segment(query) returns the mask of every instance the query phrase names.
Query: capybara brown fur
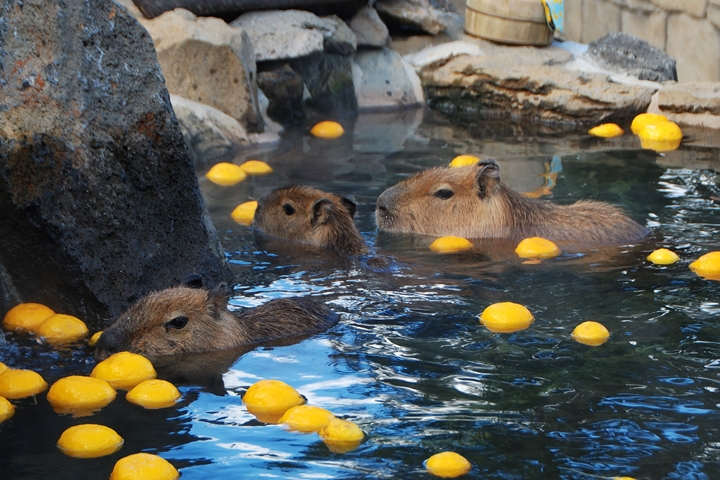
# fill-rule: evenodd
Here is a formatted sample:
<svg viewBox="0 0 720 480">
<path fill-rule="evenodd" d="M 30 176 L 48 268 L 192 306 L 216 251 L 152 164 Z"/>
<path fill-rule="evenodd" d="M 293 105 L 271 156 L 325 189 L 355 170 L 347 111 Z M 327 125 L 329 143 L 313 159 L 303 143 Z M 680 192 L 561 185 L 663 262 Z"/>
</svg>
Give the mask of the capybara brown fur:
<svg viewBox="0 0 720 480">
<path fill-rule="evenodd" d="M 228 297 L 226 289 L 222 287 L 210 289 L 179 286 L 151 293 L 137 301 L 103 332 L 96 346 L 96 357 L 99 361 L 118 351 L 127 351 L 151 357 L 185 353 L 217 351 L 247 345 L 260 344 L 284 338 L 305 336 L 326 330 L 337 322 L 337 315 L 324 305 L 308 298 L 302 297 L 272 300 L 262 305 L 239 312 L 231 312 L 227 309 Z"/>
<path fill-rule="evenodd" d="M 334 250 L 342 254 L 361 254 L 367 252 L 367 245 L 358 230 L 353 219 L 357 207 L 352 200 L 308 186 L 291 186 L 274 190 L 264 195 L 259 199 L 252 226 L 266 235 L 283 238 L 291 241 Z"/>
<path fill-rule="evenodd" d="M 406 179 L 384 191 L 378 198 L 376 206 L 376 222 L 381 230 L 400 233 L 414 233 L 438 236 L 458 236 L 468 238 L 496 238 L 519 239 L 536 236 L 552 240 L 604 244 L 622 244 L 638 241 L 649 233 L 647 229 L 627 216 L 617 207 L 598 201 L 582 200 L 570 205 L 558 205 L 548 201 L 529 198 L 511 189 L 501 181 L 498 166 L 494 160 L 487 159 L 474 166 L 455 168 L 433 168 Z"/>
</svg>

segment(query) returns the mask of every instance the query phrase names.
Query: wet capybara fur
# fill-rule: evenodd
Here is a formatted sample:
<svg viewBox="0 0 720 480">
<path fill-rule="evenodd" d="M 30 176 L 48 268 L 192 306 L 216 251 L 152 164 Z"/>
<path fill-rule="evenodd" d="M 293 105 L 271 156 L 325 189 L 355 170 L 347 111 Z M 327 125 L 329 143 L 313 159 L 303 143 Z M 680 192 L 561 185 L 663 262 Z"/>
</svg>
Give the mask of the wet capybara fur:
<svg viewBox="0 0 720 480">
<path fill-rule="evenodd" d="M 376 206 L 376 222 L 381 230 L 399 233 L 413 233 L 437 236 L 458 236 L 468 238 L 496 238 L 519 239 L 536 236 L 559 241 L 563 240 L 581 243 L 622 244 L 638 241 L 649 233 L 647 229 L 627 216 L 617 207 L 598 201 L 582 200 L 570 205 L 558 205 L 548 201 L 529 198 L 511 189 L 501 181 L 498 166 L 494 160 L 488 158 L 473 166 L 457 168 L 435 168 L 424 171 L 387 189 L 379 196 Z"/>
<path fill-rule="evenodd" d="M 356 205 L 352 200 L 308 186 L 291 186 L 274 190 L 264 195 L 259 199 L 252 226 L 263 234 L 286 239 L 291 241 L 323 248 L 332 249 L 342 254 L 361 254 L 367 252 L 367 247 L 354 222 L 353 217 L 356 211 Z"/>
<path fill-rule="evenodd" d="M 304 336 L 324 331 L 336 323 L 338 318 L 328 307 L 309 298 L 301 297 L 271 300 L 263 305 L 238 312 L 231 312 L 227 309 L 228 299 L 227 289 L 223 286 L 211 290 L 182 286 L 151 293 L 137 301 L 102 333 L 96 347 L 96 359 L 101 360 L 119 351 L 127 351 L 151 357 L 185 353 L 217 351 L 246 345 L 261 344 L 284 338 Z"/>
</svg>

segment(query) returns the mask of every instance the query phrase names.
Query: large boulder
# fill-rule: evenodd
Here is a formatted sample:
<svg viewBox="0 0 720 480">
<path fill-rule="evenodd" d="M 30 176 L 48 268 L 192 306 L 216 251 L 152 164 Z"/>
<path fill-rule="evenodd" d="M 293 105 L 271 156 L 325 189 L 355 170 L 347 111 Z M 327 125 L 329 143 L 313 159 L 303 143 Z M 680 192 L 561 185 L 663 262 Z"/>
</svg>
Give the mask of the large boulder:
<svg viewBox="0 0 720 480">
<path fill-rule="evenodd" d="M 424 105 L 424 96 L 422 86 L 417 74 L 409 64 L 396 52 L 387 48 L 376 50 L 362 50 L 356 54 L 353 63 L 355 77 L 354 81 L 359 111 L 363 112 L 399 110 Z"/>
<path fill-rule="evenodd" d="M 198 17 L 183 8 L 164 13 L 152 20 L 140 19 L 153 39 L 169 92 L 187 99 L 205 104 L 217 109 L 236 119 L 248 132 L 262 132 L 264 126 L 258 103 L 257 92 L 255 55 L 252 41 L 242 29 L 231 27 L 219 18 Z"/>
<path fill-rule="evenodd" d="M 388 28 L 380 18 L 377 12 L 373 7 L 367 5 L 362 8 L 349 20 L 348 24 L 354 33 L 356 37 L 358 47 L 373 47 L 378 48 L 386 46 L 390 43 L 390 37 Z"/>
<path fill-rule="evenodd" d="M 646 41 L 632 35 L 620 32 L 611 32 L 589 44 L 587 55 L 594 60 L 602 67 L 611 71 L 628 74 L 643 80 L 648 80 L 656 82 L 664 82 L 670 80 L 677 81 L 676 61 L 664 51 L 653 46 Z"/>
<path fill-rule="evenodd" d="M 396 22 L 413 26 L 433 35 L 437 35 L 441 33 L 448 27 L 448 23 L 440 12 L 432 6 L 429 0 L 375 0 L 375 7 L 380 14 Z"/>
<path fill-rule="evenodd" d="M 0 16 L 0 160 L 0 314 L 19 301 L 42 302 L 60 312 L 74 314 L 96 326 L 109 322 L 134 300 L 151 291 L 175 284 L 191 273 L 200 273 L 215 282 L 232 280 L 232 276 L 202 198 L 191 161 L 171 105 L 150 36 L 123 8 L 113 1 L 97 0 L 4 1 Z"/>
</svg>

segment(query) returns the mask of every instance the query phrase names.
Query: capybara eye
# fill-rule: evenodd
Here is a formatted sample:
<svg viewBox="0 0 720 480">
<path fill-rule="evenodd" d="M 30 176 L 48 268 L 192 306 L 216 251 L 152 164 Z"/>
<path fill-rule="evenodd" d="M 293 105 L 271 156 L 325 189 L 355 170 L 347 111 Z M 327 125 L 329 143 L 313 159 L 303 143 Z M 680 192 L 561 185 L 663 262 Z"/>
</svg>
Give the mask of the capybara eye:
<svg viewBox="0 0 720 480">
<path fill-rule="evenodd" d="M 283 209 L 287 215 L 293 215 L 295 212 L 295 208 L 291 205 L 287 203 L 283 205 Z"/>
<path fill-rule="evenodd" d="M 172 328 L 177 329 L 181 329 L 185 327 L 188 322 L 188 317 L 183 316 L 179 316 L 169 321 L 165 324 L 167 330 L 168 329 Z"/>
<path fill-rule="evenodd" d="M 447 199 L 451 198 L 454 194 L 453 190 L 447 189 L 441 189 L 435 192 L 435 196 L 436 196 L 443 199 Z"/>
</svg>

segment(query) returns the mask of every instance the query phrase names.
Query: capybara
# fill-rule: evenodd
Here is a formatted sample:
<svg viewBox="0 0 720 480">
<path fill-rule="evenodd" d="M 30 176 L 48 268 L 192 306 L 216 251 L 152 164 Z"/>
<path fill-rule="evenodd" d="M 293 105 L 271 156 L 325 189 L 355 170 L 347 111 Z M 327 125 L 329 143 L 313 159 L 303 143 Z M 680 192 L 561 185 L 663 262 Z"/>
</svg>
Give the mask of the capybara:
<svg viewBox="0 0 720 480">
<path fill-rule="evenodd" d="M 337 322 L 337 315 L 324 305 L 309 298 L 299 297 L 272 300 L 262 305 L 239 312 L 231 312 L 227 309 L 228 299 L 227 289 L 223 286 L 212 289 L 179 286 L 151 293 L 137 301 L 102 333 L 96 347 L 96 359 L 101 360 L 119 351 L 128 351 L 151 357 L 196 352 L 208 352 L 248 345 L 256 345 L 284 338 L 308 335 L 326 330 Z"/>
<path fill-rule="evenodd" d="M 598 201 L 582 200 L 570 205 L 558 205 L 548 201 L 529 198 L 512 190 L 501 181 L 498 166 L 494 160 L 488 158 L 473 166 L 457 168 L 433 168 L 406 179 L 384 191 L 378 198 L 376 206 L 376 222 L 381 230 L 400 233 L 415 233 L 439 236 L 458 236 L 468 238 L 498 238 L 519 239 L 538 236 L 552 240 L 564 240 L 581 243 L 616 244 L 635 242 L 649 233 L 647 229 L 627 216 L 614 206 Z"/>
<path fill-rule="evenodd" d="M 352 255 L 366 253 L 368 249 L 352 218 L 356 211 L 356 205 L 352 200 L 308 186 L 291 186 L 274 190 L 264 195 L 259 199 L 252 226 L 264 234 L 318 247 L 333 249 L 339 253 Z"/>
</svg>

